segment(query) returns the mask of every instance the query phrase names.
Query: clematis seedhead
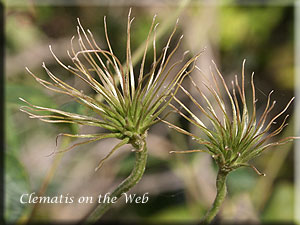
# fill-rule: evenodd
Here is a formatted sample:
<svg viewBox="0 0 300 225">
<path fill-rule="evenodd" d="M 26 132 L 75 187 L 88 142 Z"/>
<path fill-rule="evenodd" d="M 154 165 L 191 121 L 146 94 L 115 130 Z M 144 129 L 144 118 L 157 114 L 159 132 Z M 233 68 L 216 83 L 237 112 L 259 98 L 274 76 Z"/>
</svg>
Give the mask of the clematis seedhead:
<svg viewBox="0 0 300 225">
<path fill-rule="evenodd" d="M 100 168 L 105 160 L 120 147 L 126 144 L 131 144 L 136 151 L 143 149 L 148 130 L 151 126 L 160 121 L 159 116 L 165 109 L 172 99 L 172 92 L 176 93 L 183 78 L 194 69 L 194 61 L 199 57 L 200 53 L 187 59 L 186 54 L 172 65 L 170 61 L 180 45 L 183 35 L 179 39 L 172 50 L 170 44 L 175 35 L 178 24 L 177 22 L 159 57 L 157 57 L 156 46 L 156 30 L 158 25 L 155 21 L 156 16 L 154 16 L 145 44 L 144 51 L 139 68 L 136 69 L 132 58 L 130 37 L 131 33 L 131 25 L 133 21 L 130 10 L 128 15 L 127 26 L 127 41 L 124 50 L 127 59 L 123 64 L 115 55 L 109 40 L 106 18 L 104 16 L 104 26 L 107 49 L 102 48 L 97 44 L 91 30 L 84 30 L 78 18 L 77 37 L 71 37 L 71 50 L 66 52 L 74 65 L 66 65 L 57 58 L 50 45 L 50 50 L 57 63 L 70 73 L 79 78 L 93 90 L 95 95 L 90 96 L 66 83 L 51 72 L 44 63 L 42 65 L 49 77 L 49 81 L 39 77 L 26 68 L 36 81 L 46 88 L 57 93 L 71 96 L 77 102 L 92 110 L 98 116 L 87 116 L 50 108 L 34 105 L 21 98 L 19 99 L 28 104 L 21 107 L 21 111 L 25 112 L 32 118 L 36 118 L 48 123 L 69 123 L 104 128 L 106 133 L 86 134 L 70 134 L 64 133 L 57 135 L 77 138 L 83 138 L 88 140 L 75 144 L 60 152 L 68 151 L 77 146 L 107 138 L 117 138 L 121 140 L 99 164 L 96 169 Z M 145 62 L 150 43 L 152 43 L 153 53 L 153 59 L 150 71 L 145 72 Z M 99 95 L 101 100 L 94 96 Z"/>
<path fill-rule="evenodd" d="M 253 165 L 249 164 L 249 161 L 260 155 L 264 151 L 273 146 L 282 145 L 299 137 L 287 137 L 274 142 L 273 137 L 277 135 L 288 125 L 286 121 L 289 115 L 286 115 L 282 122 L 277 128 L 273 129 L 272 126 L 278 118 L 284 114 L 294 99 L 294 97 L 289 101 L 282 111 L 272 118 L 268 118 L 277 101 L 271 101 L 272 90 L 268 95 L 266 105 L 263 113 L 259 116 L 257 115 L 256 104 L 257 100 L 256 97 L 254 81 L 254 72 L 251 76 L 251 84 L 252 94 L 251 98 L 251 110 L 247 104 L 247 98 L 245 92 L 245 59 L 242 66 L 241 85 L 236 75 L 235 80 L 231 82 L 231 86 L 227 85 L 222 75 L 213 61 L 215 71 L 210 70 L 211 78 L 207 78 L 200 68 L 196 68 L 206 80 L 203 84 L 211 96 L 206 95 L 197 85 L 189 75 L 193 87 L 197 90 L 197 92 L 204 100 L 206 106 L 197 102 L 190 92 L 179 84 L 180 88 L 196 106 L 203 116 L 207 118 L 210 124 L 205 125 L 201 118 L 197 117 L 182 101 L 175 97 L 174 98 L 182 110 L 180 110 L 172 104 L 170 104 L 175 111 L 192 124 L 196 126 L 207 138 L 200 137 L 164 120 L 169 126 L 184 134 L 191 136 L 193 140 L 206 148 L 200 150 L 178 151 L 171 151 L 173 153 L 208 152 L 217 164 L 220 170 L 227 174 L 227 173 L 240 167 L 250 167 L 256 171 L 259 175 L 265 175 L 257 170 Z M 225 100 L 230 100 L 228 105 L 225 104 Z M 226 93 L 225 95 L 226 99 L 222 93 Z"/>
</svg>

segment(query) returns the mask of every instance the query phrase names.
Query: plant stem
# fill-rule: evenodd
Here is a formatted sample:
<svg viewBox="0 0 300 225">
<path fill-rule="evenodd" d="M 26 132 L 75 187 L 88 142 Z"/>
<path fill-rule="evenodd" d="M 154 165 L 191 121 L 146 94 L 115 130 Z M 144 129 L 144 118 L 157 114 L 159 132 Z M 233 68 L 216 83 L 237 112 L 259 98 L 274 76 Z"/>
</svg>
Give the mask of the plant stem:
<svg viewBox="0 0 300 225">
<path fill-rule="evenodd" d="M 133 170 L 132 170 L 130 175 L 114 190 L 110 196 L 112 199 L 112 197 L 116 197 L 118 199 L 125 193 L 128 191 L 138 183 L 142 177 L 144 173 L 147 160 L 147 150 L 146 143 L 145 143 L 142 149 L 137 150 L 135 153 L 135 164 Z M 86 219 L 83 224 L 90 224 L 94 223 L 101 218 L 110 207 L 111 207 L 112 203 L 100 203 L 92 212 Z"/>
<path fill-rule="evenodd" d="M 226 196 L 227 192 L 226 184 L 226 180 L 228 173 L 229 172 L 225 172 L 220 169 L 219 169 L 216 182 L 217 193 L 215 199 L 211 208 L 207 213 L 203 219 L 202 222 L 202 224 L 209 224 L 214 218 L 217 214 Z"/>
</svg>

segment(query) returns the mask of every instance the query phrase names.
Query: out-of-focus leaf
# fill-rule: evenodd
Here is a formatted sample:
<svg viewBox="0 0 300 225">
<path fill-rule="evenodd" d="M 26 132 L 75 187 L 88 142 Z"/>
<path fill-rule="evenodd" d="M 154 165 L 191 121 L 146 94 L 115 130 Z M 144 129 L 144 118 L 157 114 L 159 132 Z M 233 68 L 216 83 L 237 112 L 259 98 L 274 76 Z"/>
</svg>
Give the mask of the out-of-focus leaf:
<svg viewBox="0 0 300 225">
<path fill-rule="evenodd" d="M 68 112 L 80 114 L 90 116 L 96 113 L 93 112 L 93 111 L 79 103 L 74 101 L 70 101 L 72 102 L 69 102 L 60 106 L 59 105 L 59 110 L 66 111 Z"/>
<path fill-rule="evenodd" d="M 226 50 L 229 50 L 237 46 L 244 46 L 249 43 L 256 44 L 260 44 L 266 40 L 269 36 L 273 28 L 278 22 L 282 16 L 283 12 L 282 8 L 278 7 L 271 7 L 267 8 L 257 7 L 249 7 L 245 8 L 241 7 L 222 7 L 220 13 L 221 47 Z"/>
<path fill-rule="evenodd" d="M 12 150 L 10 151 L 16 151 L 18 148 L 19 150 L 19 136 L 17 132 L 17 128 L 14 123 L 13 117 L 9 110 L 6 107 L 5 123 L 6 124 L 5 128 L 6 146 L 10 146 L 8 147 Z"/>
<path fill-rule="evenodd" d="M 295 82 L 294 77 L 295 73 L 294 68 L 294 56 L 293 45 L 291 44 L 286 44 L 288 45 L 283 45 L 273 50 L 274 52 L 271 56 L 270 60 L 268 60 L 268 64 L 269 70 L 274 72 L 268 74 L 282 89 L 290 89 L 292 90 L 295 86 Z"/>
<path fill-rule="evenodd" d="M 252 190 L 255 184 L 255 179 L 256 181 L 257 174 L 248 168 L 242 168 L 235 171 L 231 172 L 229 176 L 228 177 L 228 190 L 233 193 L 243 192 L 244 191 L 248 191 Z"/>
<path fill-rule="evenodd" d="M 262 216 L 262 221 L 275 222 L 283 221 L 288 222 L 292 222 L 294 218 L 294 190 L 293 185 L 287 183 L 283 183 L 276 186 L 271 199 L 267 207 Z"/>
<path fill-rule="evenodd" d="M 55 107 L 55 105 L 53 99 L 45 93 L 43 89 L 39 88 L 38 84 L 34 86 L 23 84 L 9 84 L 9 82 L 6 86 L 5 91 L 6 102 L 7 106 L 9 106 L 17 104 L 18 106 L 23 105 L 25 104 L 19 100 L 19 96 L 34 104 L 50 107 Z"/>
<path fill-rule="evenodd" d="M 121 176 L 127 176 L 130 172 L 131 171 L 134 164 L 134 161 L 135 159 L 133 154 L 127 154 L 129 155 L 124 158 L 126 159 L 123 159 L 120 163 L 120 169 L 118 175 Z"/>
<path fill-rule="evenodd" d="M 175 223 L 182 222 L 188 223 L 189 222 L 198 221 L 199 219 L 199 217 L 197 217 L 193 216 L 189 209 L 189 208 L 184 205 L 180 205 L 180 206 L 169 207 L 164 210 L 163 210 L 156 214 L 151 216 L 151 219 L 149 219 L 149 222 L 162 223 L 166 222 L 170 223 L 170 221 Z"/>
<path fill-rule="evenodd" d="M 17 98 L 21 97 L 33 103 L 49 107 L 55 107 L 55 103 L 53 102 L 52 98 L 48 96 L 39 89 L 28 85 L 10 84 L 8 83 L 5 88 L 5 122 L 6 144 L 10 151 L 17 151 L 19 148 L 23 138 L 24 138 L 24 132 L 27 131 L 34 126 L 35 123 L 32 123 L 32 120 L 22 121 L 20 115 L 24 113 L 19 111 L 20 106 L 25 104 Z"/>
<path fill-rule="evenodd" d="M 27 9 L 24 7 L 19 9 L 20 14 L 14 14 L 14 16 L 9 16 L 7 20 L 6 21 L 6 33 L 5 31 L 6 36 L 7 44 L 6 42 L 8 53 L 15 52 L 19 52 L 28 48 L 34 45 L 44 37 L 42 32 L 33 24 L 31 20 L 28 12 L 24 11 Z M 27 16 L 23 16 L 27 14 L 26 13 L 28 13 Z M 25 12 L 23 15 L 22 11 Z"/>
<path fill-rule="evenodd" d="M 15 155 L 6 152 L 5 157 L 5 218 L 7 222 L 12 223 L 16 222 L 23 213 L 27 206 L 26 204 L 20 204 L 20 198 L 23 193 L 30 193 L 30 187 L 28 178 L 27 173 L 22 165 Z"/>
</svg>

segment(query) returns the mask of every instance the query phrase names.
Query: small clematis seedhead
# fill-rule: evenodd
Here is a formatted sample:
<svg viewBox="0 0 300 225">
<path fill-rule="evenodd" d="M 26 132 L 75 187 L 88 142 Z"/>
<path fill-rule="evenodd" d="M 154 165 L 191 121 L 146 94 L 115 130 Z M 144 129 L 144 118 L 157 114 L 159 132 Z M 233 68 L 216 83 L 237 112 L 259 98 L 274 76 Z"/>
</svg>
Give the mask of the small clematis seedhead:
<svg viewBox="0 0 300 225">
<path fill-rule="evenodd" d="M 265 150 L 273 146 L 282 145 L 299 137 L 287 137 L 278 141 L 272 142 L 272 138 L 277 135 L 288 125 L 286 121 L 289 115 L 286 115 L 279 127 L 270 132 L 272 125 L 276 123 L 276 119 L 284 114 L 294 99 L 294 97 L 290 100 L 282 111 L 272 118 L 268 118 L 272 109 L 274 108 L 276 101 L 271 102 L 272 90 L 268 95 L 266 106 L 262 114 L 258 116 L 256 110 L 256 97 L 254 81 L 254 72 L 251 76 L 251 81 L 252 97 L 251 112 L 250 114 L 245 93 L 245 75 L 244 72 L 245 60 L 243 60 L 241 86 L 236 75 L 235 80 L 231 82 L 231 90 L 226 83 L 222 75 L 213 61 L 215 73 L 210 69 L 211 78 L 210 81 L 198 67 L 195 68 L 207 79 L 203 83 L 208 92 L 212 96 L 207 96 L 196 84 L 190 76 L 192 85 L 203 99 L 207 106 L 200 105 L 187 89 L 178 84 L 180 88 L 197 107 L 208 120 L 211 124 L 206 126 L 200 118 L 195 115 L 182 101 L 175 97 L 174 98 L 186 114 L 170 103 L 171 107 L 188 121 L 200 129 L 204 133 L 207 138 L 200 137 L 164 120 L 169 126 L 184 134 L 191 136 L 196 142 L 207 148 L 200 150 L 178 151 L 172 151 L 172 153 L 206 152 L 210 154 L 222 172 L 227 173 L 240 167 L 250 167 L 256 171 L 259 175 L 265 175 L 257 170 L 254 166 L 249 164 L 248 162 L 258 156 Z M 228 107 L 226 104 L 221 91 L 225 91 L 229 101 Z M 213 103 L 210 99 L 214 99 Z"/>
<path fill-rule="evenodd" d="M 180 87 L 176 85 L 181 83 L 184 77 L 191 72 L 194 66 L 190 67 L 200 54 L 194 56 L 185 60 L 186 52 L 181 59 L 170 65 L 170 60 L 180 46 L 183 36 L 180 37 L 174 49 L 170 49 L 170 44 L 174 36 L 178 24 L 178 20 L 160 56 L 157 58 L 156 45 L 156 31 L 157 25 L 154 17 L 145 44 L 145 48 L 139 69 L 134 69 L 131 51 L 130 31 L 133 20 L 130 9 L 127 22 L 127 40 L 125 49 L 126 55 L 126 62 L 121 63 L 114 53 L 109 40 L 105 16 L 104 21 L 105 38 L 109 49 L 105 50 L 97 44 L 91 31 L 84 29 L 78 19 L 77 34 L 78 38 L 72 37 L 71 42 L 71 51 L 66 51 L 74 65 L 66 65 L 61 62 L 53 52 L 50 45 L 50 51 L 58 64 L 75 76 L 79 78 L 91 88 L 94 90 L 95 94 L 101 97 L 101 101 L 93 96 L 86 95 L 82 90 L 78 90 L 57 77 L 46 66 L 44 62 L 42 65 L 51 80 L 51 82 L 40 78 L 33 73 L 27 68 L 26 69 L 41 85 L 50 90 L 61 94 L 65 94 L 74 98 L 74 100 L 95 112 L 96 117 L 66 112 L 61 110 L 38 106 L 32 104 L 21 98 L 19 98 L 29 106 L 22 106 L 20 110 L 30 115 L 30 118 L 36 118 L 48 123 L 70 123 L 97 127 L 106 129 L 106 133 L 88 134 L 70 134 L 62 133 L 57 136 L 66 136 L 76 138 L 84 138 L 88 140 L 75 144 L 61 152 L 67 151 L 77 146 L 107 138 L 117 138 L 121 140 L 108 154 L 104 159 L 102 159 L 96 169 L 100 168 L 105 160 L 113 153 L 122 146 L 126 144 L 131 144 L 138 151 L 143 149 L 148 130 L 151 126 L 160 121 L 159 116 L 168 105 L 172 99 L 172 91 L 176 92 Z M 145 66 L 146 56 L 151 38 L 152 39 L 153 59 L 150 71 L 145 72 Z M 74 43 L 76 40 L 80 50 L 75 50 Z"/>
</svg>

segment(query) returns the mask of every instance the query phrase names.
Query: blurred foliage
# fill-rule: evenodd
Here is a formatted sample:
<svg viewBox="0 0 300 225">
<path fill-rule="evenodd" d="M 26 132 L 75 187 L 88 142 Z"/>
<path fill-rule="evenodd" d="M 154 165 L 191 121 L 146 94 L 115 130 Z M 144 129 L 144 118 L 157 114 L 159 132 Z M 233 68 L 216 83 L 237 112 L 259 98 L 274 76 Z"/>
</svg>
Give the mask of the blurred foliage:
<svg viewBox="0 0 300 225">
<path fill-rule="evenodd" d="M 220 33 L 221 41 L 220 39 L 221 48 L 227 51 L 231 51 L 237 48 L 243 48 L 247 45 L 251 44 L 253 47 L 258 46 L 267 41 L 270 37 L 271 32 L 278 23 L 282 18 L 284 11 L 279 7 L 225 7 L 220 9 Z"/>
<path fill-rule="evenodd" d="M 232 193 L 237 194 L 240 192 L 248 192 L 252 190 L 253 189 L 256 182 L 257 174 L 250 170 L 246 168 L 244 168 L 234 171 L 229 175 L 228 180 L 228 189 L 229 195 Z"/>
<path fill-rule="evenodd" d="M 21 10 L 17 10 L 17 12 L 15 12 L 9 17 L 10 19 L 6 21 L 6 33 L 5 31 L 6 39 L 6 45 L 7 53 L 11 54 L 23 51 L 28 49 L 29 47 L 34 45 L 35 43 L 40 41 L 44 37 L 43 32 L 42 32 L 34 26 L 33 27 L 29 17 L 22 15 L 27 10 L 23 9 Z"/>
<path fill-rule="evenodd" d="M 294 203 L 294 188 L 292 184 L 288 183 L 281 183 L 277 185 L 276 185 L 273 192 L 272 197 L 264 212 L 263 213 L 262 217 L 262 221 L 277 222 L 289 222 L 293 221 L 294 215 L 294 211 L 293 207 Z"/>
<path fill-rule="evenodd" d="M 20 196 L 24 193 L 29 193 L 30 189 L 28 177 L 28 174 L 19 160 L 14 154 L 10 153 L 5 153 L 5 181 L 6 185 L 5 192 L 5 218 L 7 222 L 11 223 L 15 223 L 24 212 L 27 209 L 26 204 L 20 204 Z"/>
<path fill-rule="evenodd" d="M 278 101 L 278 105 L 282 107 L 293 94 L 294 55 L 293 30 L 294 19 L 292 7 L 276 6 L 258 6 L 220 5 L 212 17 L 218 25 L 219 30 L 209 30 L 216 36 L 218 41 L 208 41 L 212 46 L 214 56 L 219 58 L 219 65 L 224 75 L 239 74 L 243 58 L 247 58 L 247 72 L 256 71 L 255 82 L 258 88 L 257 93 L 263 97 L 272 89 L 279 91 L 274 98 Z M 38 105 L 63 109 L 67 111 L 89 114 L 91 113 L 76 103 L 59 95 L 47 92 L 28 75 L 23 68 L 17 74 L 7 74 L 5 90 L 6 120 L 6 156 L 5 160 L 6 178 L 6 204 L 5 212 L 6 218 L 15 221 L 27 212 L 25 206 L 19 204 L 20 193 L 35 191 L 30 188 L 28 176 L 32 179 L 37 179 L 34 173 L 27 175 L 29 169 L 33 166 L 24 159 L 26 155 L 30 153 L 30 147 L 26 144 L 35 139 L 36 135 L 49 134 L 52 138 L 47 142 L 55 143 L 55 135 L 64 131 L 75 133 L 82 128 L 69 125 L 46 125 L 41 122 L 29 119 L 17 110 L 21 104 L 17 97 L 22 97 Z M 25 53 L 29 53 L 42 45 L 54 44 L 65 38 L 71 38 L 76 32 L 76 18 L 79 17 L 84 27 L 91 30 L 101 45 L 105 48 L 103 22 L 103 16 L 107 15 L 108 31 L 115 54 L 124 61 L 124 45 L 126 41 L 126 22 L 128 7 L 86 7 L 38 6 L 32 5 L 28 7 L 8 7 L 6 11 L 6 48 L 7 66 L 18 67 L 13 59 Z M 195 165 L 201 158 L 202 154 L 194 154 L 184 157 L 176 158 L 169 156 L 165 158 L 153 155 L 151 150 L 147 167 L 151 170 L 146 175 L 168 172 L 177 176 L 181 181 L 181 187 L 176 190 L 165 191 L 150 197 L 150 202 L 142 206 L 136 205 L 115 209 L 120 215 L 129 216 L 154 223 L 175 221 L 180 222 L 199 220 L 199 214 L 206 212 L 205 203 L 196 199 L 189 200 L 189 189 L 185 189 L 184 179 L 189 177 L 181 177 L 177 172 L 179 162 L 186 163 L 186 168 L 199 176 L 203 175 L 206 171 L 197 171 Z M 275 177 L 270 190 L 272 194 L 261 211 L 254 212 L 265 222 L 274 221 L 293 221 L 293 163 L 292 151 L 290 151 L 279 176 Z M 157 12 L 160 23 L 176 10 L 172 7 L 158 8 L 152 7 L 139 7 L 133 8 L 133 14 L 136 18 L 132 26 L 132 48 L 136 49 L 145 40 L 154 12 Z M 62 182 L 73 176 L 80 180 L 87 176 L 72 174 L 77 164 L 83 164 L 82 168 L 93 168 L 93 162 L 83 162 L 89 150 L 84 150 L 74 153 L 67 153 L 62 164 L 59 168 L 59 179 L 53 181 L 46 193 L 57 193 L 61 190 L 74 188 L 72 183 Z M 259 178 L 251 170 L 241 169 L 232 173 L 228 178 L 229 199 L 241 193 L 250 193 Z M 173 131 L 165 132 L 164 128 L 159 127 L 155 134 L 168 143 L 175 149 L 199 148 L 187 138 Z M 133 160 L 131 153 L 117 163 L 115 177 L 124 177 L 129 173 Z M 39 67 L 44 60 L 39 54 L 24 58 L 22 62 L 35 61 L 37 66 L 30 69 L 41 76 L 46 77 Z M 69 74 L 63 74 L 63 70 L 53 61 L 45 62 L 50 65 L 51 69 L 71 82 L 77 84 L 75 80 L 68 78 Z M 263 171 L 271 157 L 267 153 L 255 164 Z M 191 7 L 182 11 L 181 17 L 198 17 L 197 10 Z M 46 206 L 41 211 L 48 219 L 53 219 L 57 214 Z M 201 28 L 207 22 L 199 19 L 197 27 L 193 27 L 192 32 Z M 166 41 L 164 37 L 156 43 L 158 49 L 162 48 Z M 173 120 L 180 125 L 187 126 L 182 120 L 174 117 Z M 95 186 L 98 177 L 90 172 Z M 90 156 L 89 160 L 97 158 L 99 151 Z M 86 186 L 93 186 L 86 181 L 82 182 L 84 191 Z M 34 152 L 33 157 L 41 156 L 39 152 Z M 179 30 L 183 32 L 182 27 L 190 24 L 181 24 Z M 198 13 L 202 13 L 207 9 L 203 7 Z M 150 50 L 148 58 L 152 58 L 153 54 Z M 68 43 L 63 50 L 70 49 Z M 198 185 L 199 193 L 204 190 Z M 71 154 L 75 154 L 76 160 L 72 158 Z M 146 68 L 151 66 L 148 61 Z M 199 182 L 191 179 L 192 183 Z M 193 35 L 189 33 L 184 36 Z"/>
<path fill-rule="evenodd" d="M 199 219 L 192 214 L 191 214 L 187 207 L 183 206 L 185 205 L 178 206 L 174 206 L 172 205 L 162 210 L 158 213 L 153 215 L 149 220 L 149 222 L 162 224 L 163 223 L 167 223 L 171 221 L 175 221 L 179 223 L 188 222 L 192 222 Z"/>
</svg>

